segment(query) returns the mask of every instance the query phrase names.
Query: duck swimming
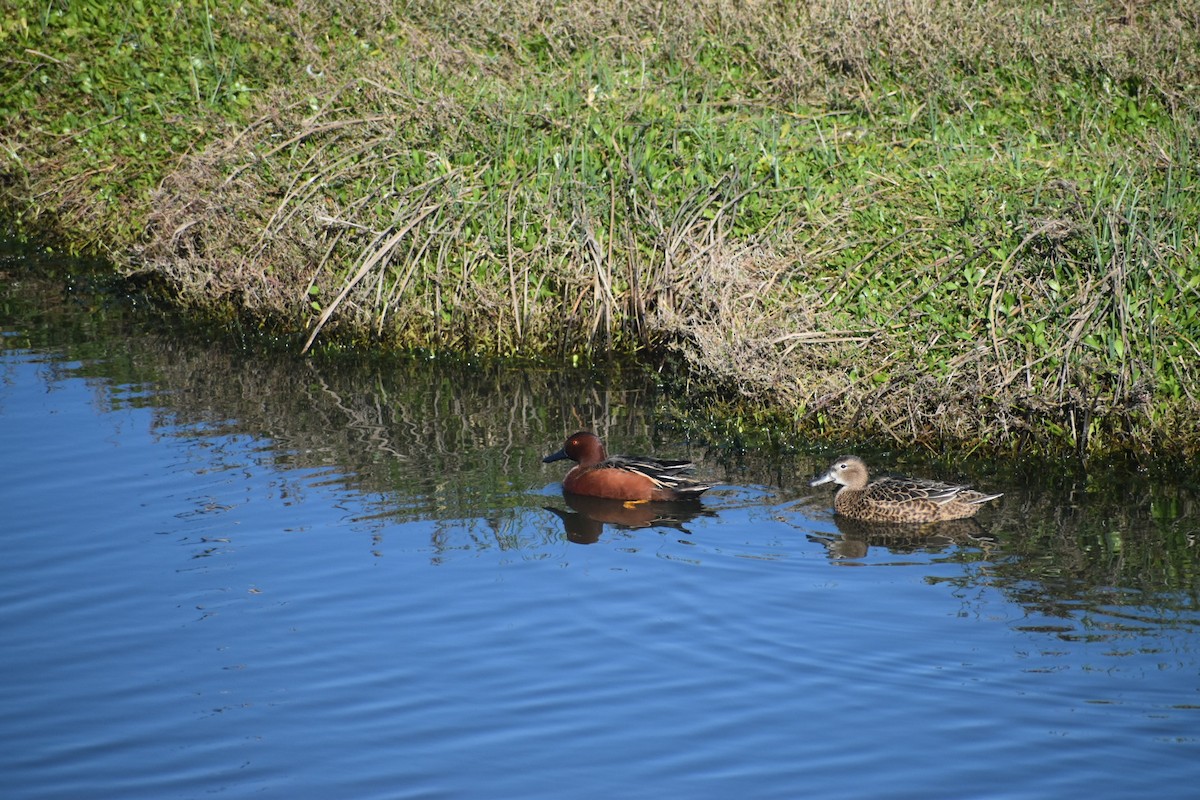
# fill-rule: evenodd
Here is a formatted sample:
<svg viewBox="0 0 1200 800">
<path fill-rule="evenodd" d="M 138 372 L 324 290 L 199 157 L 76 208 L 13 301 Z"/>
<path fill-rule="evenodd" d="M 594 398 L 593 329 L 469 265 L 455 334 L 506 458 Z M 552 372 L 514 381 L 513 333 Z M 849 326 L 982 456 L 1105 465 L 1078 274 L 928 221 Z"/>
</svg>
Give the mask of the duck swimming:
<svg viewBox="0 0 1200 800">
<path fill-rule="evenodd" d="M 580 431 L 568 437 L 562 449 L 542 459 L 544 464 L 568 458 L 577 463 L 562 480 L 564 493 L 626 501 L 675 501 L 696 499 L 713 485 L 690 477 L 695 465 L 688 461 L 666 460 L 638 456 L 608 455 L 603 442 L 595 435 L 586 431 Z"/>
<path fill-rule="evenodd" d="M 984 503 L 999 498 L 1002 494 L 987 495 L 963 485 L 953 485 L 924 479 L 885 477 L 870 483 L 866 463 L 856 456 L 848 455 L 836 458 L 827 473 L 809 483 L 811 487 L 833 482 L 840 486 L 834 498 L 834 511 L 849 518 L 871 522 L 921 523 L 968 518 L 975 515 Z"/>
</svg>

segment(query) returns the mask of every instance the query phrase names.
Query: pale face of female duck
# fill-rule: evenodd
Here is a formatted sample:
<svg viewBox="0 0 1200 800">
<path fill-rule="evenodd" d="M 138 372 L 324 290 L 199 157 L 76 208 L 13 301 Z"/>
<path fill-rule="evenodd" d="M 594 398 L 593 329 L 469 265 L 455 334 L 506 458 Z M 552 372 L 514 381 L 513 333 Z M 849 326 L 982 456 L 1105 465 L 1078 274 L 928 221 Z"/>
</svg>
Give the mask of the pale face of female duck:
<svg viewBox="0 0 1200 800">
<path fill-rule="evenodd" d="M 953 485 L 922 479 L 885 477 L 870 484 L 867 465 L 857 456 L 843 456 L 836 459 L 826 474 L 810 482 L 811 487 L 833 482 L 840 486 L 834 500 L 835 511 L 847 517 L 870 522 L 922 523 L 963 518 L 974 516 L 983 504 L 1002 495 L 986 495 L 961 485 Z"/>
<path fill-rule="evenodd" d="M 810 486 L 816 486 L 831 482 L 855 490 L 862 490 L 868 485 L 869 475 L 867 466 L 861 459 L 855 456 L 842 456 L 835 460 L 826 474 L 810 482 Z"/>
</svg>

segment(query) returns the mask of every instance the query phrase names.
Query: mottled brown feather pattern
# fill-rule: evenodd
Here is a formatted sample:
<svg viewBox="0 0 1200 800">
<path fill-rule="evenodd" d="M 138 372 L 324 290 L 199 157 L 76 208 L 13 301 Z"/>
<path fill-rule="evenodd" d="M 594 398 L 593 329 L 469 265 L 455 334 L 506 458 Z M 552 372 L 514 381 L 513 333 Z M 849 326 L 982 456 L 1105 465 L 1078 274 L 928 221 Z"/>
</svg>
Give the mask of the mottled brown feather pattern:
<svg viewBox="0 0 1200 800">
<path fill-rule="evenodd" d="M 954 485 L 922 479 L 885 477 L 870 483 L 867 466 L 859 457 L 843 456 L 835 460 L 826 474 L 810 483 L 814 486 L 835 481 L 840 487 L 834 499 L 835 512 L 850 518 L 874 522 L 917 523 L 959 519 L 974 516 L 983 504 L 1002 495 L 986 495 L 963 485 Z"/>
</svg>

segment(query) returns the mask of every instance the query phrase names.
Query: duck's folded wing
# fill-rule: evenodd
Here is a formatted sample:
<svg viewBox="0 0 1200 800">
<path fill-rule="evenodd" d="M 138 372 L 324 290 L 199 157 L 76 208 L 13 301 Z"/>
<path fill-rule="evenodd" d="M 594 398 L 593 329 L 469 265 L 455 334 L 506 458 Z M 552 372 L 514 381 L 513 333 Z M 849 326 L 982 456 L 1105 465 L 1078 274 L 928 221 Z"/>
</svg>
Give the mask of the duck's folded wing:
<svg viewBox="0 0 1200 800">
<path fill-rule="evenodd" d="M 658 486 L 672 490 L 681 495 L 698 494 L 710 488 L 711 484 L 698 481 L 691 477 L 695 470 L 695 463 L 684 460 L 663 460 L 646 457 L 630 456 L 612 456 L 602 465 L 638 473 L 649 478 Z"/>
<path fill-rule="evenodd" d="M 958 497 L 967 487 L 959 485 L 951 485 L 933 481 L 899 478 L 884 478 L 872 483 L 868 490 L 871 500 L 895 503 L 926 501 L 940 505 L 951 501 Z"/>
<path fill-rule="evenodd" d="M 662 460 L 646 457 L 617 455 L 611 457 L 602 465 L 652 475 L 658 474 L 667 475 L 683 475 L 693 472 L 695 468 L 694 463 L 682 460 Z"/>
</svg>

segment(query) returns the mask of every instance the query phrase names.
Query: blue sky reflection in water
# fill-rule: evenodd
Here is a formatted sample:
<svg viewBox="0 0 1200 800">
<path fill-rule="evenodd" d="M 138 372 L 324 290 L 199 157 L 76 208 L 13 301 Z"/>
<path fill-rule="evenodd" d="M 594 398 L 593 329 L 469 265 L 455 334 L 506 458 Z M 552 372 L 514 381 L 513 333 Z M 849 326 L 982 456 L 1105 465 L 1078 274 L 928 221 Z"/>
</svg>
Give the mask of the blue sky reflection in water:
<svg viewBox="0 0 1200 800">
<path fill-rule="evenodd" d="M 830 494 L 804 488 L 818 461 L 775 469 L 785 481 L 748 480 L 646 426 L 655 409 L 618 404 L 613 433 L 622 449 L 662 448 L 664 456 L 691 455 L 728 482 L 707 496 L 704 513 L 644 527 L 601 526 L 592 544 L 577 544 L 564 528 L 560 465 L 539 464 L 571 424 L 537 408 L 507 426 L 477 421 L 471 404 L 435 378 L 419 390 L 430 406 L 380 428 L 364 424 L 363 408 L 392 409 L 401 399 L 377 379 L 341 385 L 301 361 L 278 369 L 296 376 L 295 391 L 254 392 L 257 365 L 231 354 L 220 384 L 246 400 L 241 412 L 226 406 L 202 360 L 172 374 L 193 355 L 149 356 L 110 340 L 105 357 L 78 358 L 78 346 L 17 346 L 25 337 L 10 334 L 0 365 L 0 435 L 6 459 L 3 579 L 0 583 L 0 796 L 17 798 L 332 797 L 377 798 L 664 798 L 1186 796 L 1200 777 L 1200 629 L 1194 590 L 1122 585 L 1116 546 L 1112 586 L 1093 579 L 1095 568 L 1029 545 L 1028 538 L 1060 536 L 1069 520 L 1034 519 L 1046 508 L 1021 487 L 989 486 L 1008 493 L 989 521 L 997 540 L 871 541 L 841 532 L 829 514 Z M 254 421 L 257 407 L 329 403 L 347 418 L 329 438 Z M 1186 495 L 1154 535 L 1183 535 L 1173 569 L 1195 570 L 1195 525 Z"/>
</svg>

